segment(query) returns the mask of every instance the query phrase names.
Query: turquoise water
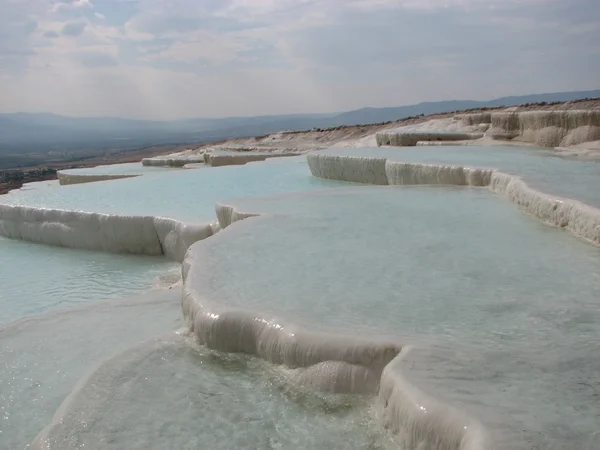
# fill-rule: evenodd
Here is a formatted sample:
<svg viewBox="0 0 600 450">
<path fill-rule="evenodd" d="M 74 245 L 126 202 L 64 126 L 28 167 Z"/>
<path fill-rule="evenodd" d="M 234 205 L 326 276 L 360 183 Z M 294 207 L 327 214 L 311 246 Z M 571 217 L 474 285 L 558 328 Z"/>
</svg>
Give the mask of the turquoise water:
<svg viewBox="0 0 600 450">
<path fill-rule="evenodd" d="M 186 219 L 213 219 L 215 202 L 232 197 L 274 194 L 295 190 L 303 194 L 281 194 L 272 198 L 235 200 L 244 210 L 268 212 L 271 216 L 244 221 L 199 244 L 205 260 L 206 293 L 223 303 L 275 314 L 311 328 L 369 336 L 384 335 L 417 346 L 408 358 L 407 376 L 426 391 L 479 417 L 501 443 L 497 449 L 597 449 L 599 441 L 600 343 L 600 251 L 559 230 L 548 228 L 485 190 L 435 187 L 385 188 L 363 186 L 309 192 L 349 184 L 311 178 L 303 156 L 241 166 L 192 171 L 171 171 L 134 179 L 58 187 L 46 185 L 0 197 L 0 202 L 124 214 L 154 214 Z M 50 420 L 63 399 L 89 370 L 99 363 L 94 385 L 85 385 L 74 397 L 73 407 L 62 428 L 54 429 L 54 447 L 63 450 L 101 443 L 101 448 L 196 448 L 203 445 L 212 448 L 388 448 L 393 445 L 378 431 L 368 399 L 328 397 L 297 390 L 285 382 L 285 372 L 250 358 L 228 357 L 177 342 L 154 346 L 139 343 L 182 326 L 179 291 L 157 292 L 127 300 L 92 302 L 144 290 L 175 266 L 160 259 L 117 256 L 39 246 L 0 239 L 0 303 L 10 294 L 10 303 L 0 304 L 0 324 L 26 314 L 43 314 L 0 326 L 0 448 L 23 448 Z M 531 174 L 522 173 L 532 186 L 555 179 L 559 190 L 592 203 L 595 166 L 562 166 L 565 161 L 527 153 L 533 150 L 505 147 L 479 153 Z M 470 147 L 440 147 L 425 160 L 429 148 L 348 150 L 344 152 L 415 152 L 415 162 L 446 162 L 434 158 L 455 159 L 445 163 L 476 165 Z M 63 309 L 82 301 L 92 303 Z"/>
<path fill-rule="evenodd" d="M 137 292 L 149 290 L 176 278 L 179 272 L 179 265 L 162 258 L 110 254 L 53 247 L 10 240 L 0 236 L 0 324 L 26 316 L 42 313 L 54 309 L 61 309 L 82 303 L 124 297 Z"/>
<path fill-rule="evenodd" d="M 203 293 L 216 301 L 281 317 L 308 327 L 368 336 L 383 335 L 414 343 L 418 349 L 408 361 L 412 365 L 409 376 L 427 391 L 481 419 L 504 448 L 530 450 L 532 446 L 546 449 L 587 448 L 597 437 L 600 403 L 595 393 L 600 392 L 600 302 L 600 250 L 579 241 L 561 230 L 547 227 L 485 190 L 465 188 L 417 187 L 365 187 L 326 191 L 315 195 L 283 195 L 271 198 L 234 201 L 244 211 L 272 212 L 270 216 L 244 221 L 197 245 L 206 287 Z"/>
<path fill-rule="evenodd" d="M 139 215 L 160 215 L 185 220 L 210 220 L 215 218 L 214 206 L 217 201 L 229 197 L 267 195 L 281 192 L 314 190 L 334 186 L 343 186 L 342 182 L 323 180 L 312 177 L 306 163 L 306 157 L 287 157 L 285 162 L 275 162 L 255 163 L 242 166 L 221 167 L 202 170 L 183 170 L 169 171 L 151 176 L 76 185 L 62 186 L 58 189 L 42 189 L 27 191 L 16 191 L 0 198 L 0 202 L 16 205 L 24 205 L 55 209 L 65 209 L 116 214 Z"/>
<path fill-rule="evenodd" d="M 472 167 L 483 167 L 500 169 L 504 172 L 521 176 L 532 187 L 547 193 L 578 200 L 600 208 L 600 162 L 565 159 L 554 156 L 551 150 L 531 147 L 505 146 L 432 146 L 381 148 L 333 149 L 325 152 L 332 154 L 342 154 L 358 156 L 380 156 L 407 162 L 420 163 L 462 165 Z"/>
<path fill-rule="evenodd" d="M 161 285 L 170 284 L 180 272 L 178 265 L 159 258 L 114 255 L 37 245 L 0 238 L 0 363 L 0 448 L 23 448 L 50 420 L 61 402 L 79 380 L 93 367 L 116 352 L 125 350 L 138 341 L 181 327 L 180 294 L 172 295 L 166 300 L 151 300 L 160 293 L 149 294 L 134 301 L 95 302 L 112 298 L 120 298 Z M 121 180 L 93 184 L 100 187 L 89 190 L 90 185 L 58 186 L 56 182 L 33 183 L 0 199 L 9 203 L 15 199 L 35 198 L 39 207 L 76 207 L 64 203 L 65 196 L 70 201 L 80 201 L 81 209 L 89 211 L 132 213 L 160 214 L 208 220 L 215 218 L 214 205 L 224 192 L 236 195 L 277 192 L 295 188 L 302 190 L 342 184 L 320 181 L 311 177 L 303 159 L 282 166 L 278 163 L 248 165 L 242 173 L 239 167 L 212 170 L 207 178 L 198 178 L 195 171 L 172 171 L 146 178 L 160 181 L 120 186 Z M 195 370 L 183 364 L 181 371 Z M 267 396 L 262 405 L 269 404 L 268 392 L 264 392 Z M 17 322 L 9 322 L 24 316 L 30 316 Z M 89 306 L 71 306 L 88 302 Z M 285 403 L 278 410 L 286 412 Z"/>
</svg>

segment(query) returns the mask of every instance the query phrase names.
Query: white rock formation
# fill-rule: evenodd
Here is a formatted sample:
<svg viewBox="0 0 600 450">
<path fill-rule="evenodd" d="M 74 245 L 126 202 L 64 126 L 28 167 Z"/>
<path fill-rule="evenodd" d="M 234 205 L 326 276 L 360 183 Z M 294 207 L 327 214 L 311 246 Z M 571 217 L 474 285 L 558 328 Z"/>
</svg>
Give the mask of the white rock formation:
<svg viewBox="0 0 600 450">
<path fill-rule="evenodd" d="M 414 450 L 482 450 L 491 448 L 484 431 L 477 421 L 421 392 L 403 377 L 401 363 L 409 349 L 399 343 L 320 333 L 298 327 L 284 320 L 252 311 L 228 307 L 209 295 L 206 288 L 209 275 L 203 268 L 202 243 L 197 242 L 240 220 L 260 215 L 257 211 L 238 211 L 235 207 L 223 204 L 216 207 L 218 224 L 185 224 L 177 220 L 147 216 L 120 216 L 0 205 L 0 234 L 14 238 L 70 247 L 167 256 L 183 262 L 182 272 L 183 280 L 182 309 L 189 331 L 202 344 L 219 351 L 247 353 L 290 368 L 297 382 L 322 390 L 343 393 L 378 394 L 384 405 L 383 421 L 398 437 L 403 448 Z M 413 164 L 385 159 L 313 154 L 307 158 L 313 176 L 361 183 L 399 185 L 431 184 L 486 187 L 504 196 L 532 215 L 549 224 L 562 227 L 595 244 L 600 244 L 600 210 L 573 200 L 555 198 L 532 189 L 520 178 L 494 170 L 442 165 Z"/>
<path fill-rule="evenodd" d="M 548 147 L 570 146 L 600 139 L 600 111 L 592 110 L 569 110 L 563 111 L 558 110 L 554 111 L 499 112 L 491 114 L 491 128 L 489 132 L 496 139 L 514 140 L 531 143 L 541 146 Z"/>
<path fill-rule="evenodd" d="M 469 450 L 481 450 L 493 448 L 485 431 L 479 422 L 466 416 L 463 412 L 446 405 L 427 395 L 406 380 L 403 374 L 402 362 L 409 352 L 404 351 L 383 369 L 380 384 L 379 397 L 385 404 L 383 419 L 385 426 L 398 436 L 403 449 Z"/>
<path fill-rule="evenodd" d="M 188 152 L 175 153 L 170 155 L 146 158 L 142 159 L 142 165 L 149 166 L 183 167 L 188 164 L 204 163 L 204 151 L 199 151 L 192 154 Z"/>
<path fill-rule="evenodd" d="M 386 172 L 386 158 L 369 158 L 345 156 L 326 155 L 326 157 L 314 157 L 312 154 L 307 156 L 308 165 L 313 175 L 320 178 L 331 179 L 343 181 L 365 183 L 379 185 L 385 185 L 389 184 Z"/>
<path fill-rule="evenodd" d="M 511 111 L 507 109 L 501 112 L 486 112 L 455 115 L 450 123 L 447 119 L 434 119 L 418 125 L 413 128 L 403 127 L 380 132 L 376 134 L 377 145 L 404 146 L 423 145 L 419 143 L 441 143 L 455 141 L 471 141 L 486 137 L 498 140 L 509 140 L 546 147 L 569 147 L 587 142 L 600 140 L 600 111 L 592 110 Z"/>
<path fill-rule="evenodd" d="M 409 163 L 388 160 L 385 165 L 388 184 L 393 185 L 416 185 L 421 184 L 469 186 L 488 186 L 490 183 L 490 178 L 493 171 L 490 169 L 477 169 L 459 166 L 450 166 Z"/>
<path fill-rule="evenodd" d="M 60 185 L 68 185 L 85 183 L 92 182 L 113 180 L 136 177 L 140 175 L 112 174 L 82 174 L 76 175 L 67 173 L 63 171 L 58 171 L 57 174 L 59 181 Z"/>
<path fill-rule="evenodd" d="M 418 142 L 427 141 L 459 141 L 480 139 L 484 135 L 481 133 L 469 133 L 433 131 L 431 132 L 405 131 L 399 132 L 389 131 L 385 131 L 376 134 L 377 146 L 416 146 Z"/>
<path fill-rule="evenodd" d="M 230 308 L 215 299 L 210 298 L 206 288 L 210 274 L 203 269 L 202 243 L 195 243 L 187 252 L 183 266 L 183 289 L 182 310 L 190 331 L 202 345 L 221 351 L 248 353 L 275 364 L 282 364 L 290 368 L 291 380 L 319 390 L 341 393 L 378 394 L 384 405 L 383 421 L 396 434 L 404 449 L 479 450 L 489 448 L 483 429 L 479 423 L 460 412 L 425 395 L 403 378 L 401 371 L 401 362 L 408 349 L 397 343 L 313 332 L 273 317 L 239 309 Z M 216 209 L 221 228 L 225 228 L 240 220 L 261 215 L 257 212 L 243 212 L 230 205 L 218 204 Z"/>
<path fill-rule="evenodd" d="M 173 219 L 149 216 L 126 216 L 84 212 L 47 209 L 0 204 L 0 235 L 10 238 L 51 245 L 109 252 L 151 255 L 164 255 L 176 261 L 182 261 L 186 250 L 192 243 L 210 236 L 216 231 L 215 224 L 187 224 Z"/>
<path fill-rule="evenodd" d="M 204 163 L 208 166 L 215 167 L 233 165 L 243 165 L 252 162 L 264 161 L 267 159 L 276 157 L 297 156 L 300 154 L 291 152 L 287 153 L 246 153 L 242 152 L 238 153 L 220 153 L 216 152 L 212 153 L 208 152 L 204 154 Z"/>
<path fill-rule="evenodd" d="M 491 118 L 492 112 L 483 112 L 481 113 L 477 113 L 457 115 L 454 116 L 454 120 L 460 120 L 463 124 L 468 126 L 470 125 L 491 124 Z"/>
</svg>

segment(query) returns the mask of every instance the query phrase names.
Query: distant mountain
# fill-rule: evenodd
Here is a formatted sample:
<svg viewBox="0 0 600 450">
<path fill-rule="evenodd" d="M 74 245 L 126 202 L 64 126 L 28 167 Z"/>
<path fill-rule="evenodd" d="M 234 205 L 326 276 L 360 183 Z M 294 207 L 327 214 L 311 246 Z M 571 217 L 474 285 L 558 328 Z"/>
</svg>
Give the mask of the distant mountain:
<svg viewBox="0 0 600 450">
<path fill-rule="evenodd" d="M 521 96 L 504 97 L 486 102 L 489 106 L 514 106 L 527 103 L 556 102 L 564 102 L 588 98 L 600 98 L 600 90 L 590 90 L 588 91 L 564 92 L 541 94 L 536 94 Z"/>
<path fill-rule="evenodd" d="M 423 114 L 426 115 L 480 107 L 487 102 L 474 101 L 470 100 L 455 100 L 451 101 L 430 102 L 398 107 L 374 108 L 363 108 L 353 111 L 343 113 L 336 116 L 334 120 L 341 125 L 356 125 L 366 123 L 380 123 Z"/>
<path fill-rule="evenodd" d="M 505 97 L 487 101 L 459 100 L 421 103 L 407 106 L 382 108 L 364 108 L 340 114 L 333 118 L 340 124 L 353 125 L 367 123 L 380 123 L 423 114 L 427 115 L 475 108 L 505 106 L 515 106 L 527 103 L 556 102 L 562 102 L 588 98 L 600 98 L 600 89 L 591 91 L 564 92 Z"/>
<path fill-rule="evenodd" d="M 298 130 L 386 122 L 413 116 L 448 112 L 467 109 L 498 106 L 513 106 L 525 103 L 564 101 L 600 97 L 600 89 L 591 91 L 566 92 L 507 97 L 487 101 L 459 100 L 421 103 L 407 106 L 378 108 L 365 108 L 341 113 L 323 114 L 297 114 L 293 115 L 187 119 L 172 121 L 152 121 L 106 117 L 72 118 L 49 113 L 18 113 L 0 114 L 0 160 L 3 154 L 45 153 L 49 151 L 72 151 L 84 149 L 130 149 L 153 145 L 205 142 L 238 137 L 261 135 L 287 130 Z"/>
</svg>

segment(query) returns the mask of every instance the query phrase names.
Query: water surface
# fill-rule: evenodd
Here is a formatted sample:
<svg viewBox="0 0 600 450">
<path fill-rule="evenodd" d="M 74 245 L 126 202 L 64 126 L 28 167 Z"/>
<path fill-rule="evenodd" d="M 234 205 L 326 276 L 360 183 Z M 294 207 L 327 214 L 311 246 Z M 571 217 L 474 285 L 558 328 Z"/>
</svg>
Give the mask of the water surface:
<svg viewBox="0 0 600 450">
<path fill-rule="evenodd" d="M 135 163 L 128 163 L 105 165 L 101 165 L 93 167 L 71 169 L 61 170 L 62 173 L 73 175 L 143 175 L 154 174 L 170 170 L 176 172 L 179 170 L 176 168 L 157 166 L 145 166 L 140 162 Z"/>
<path fill-rule="evenodd" d="M 182 326 L 179 291 L 168 290 L 149 293 L 131 298 L 90 304 L 64 309 L 22 319 L 0 327 L 0 449 L 23 449 L 51 419 L 63 400 L 72 390 L 78 381 L 100 362 L 145 340 Z"/>
<path fill-rule="evenodd" d="M 398 447 L 373 422 L 369 399 L 359 397 L 322 394 L 295 387 L 286 381 L 285 372 L 259 360 L 241 355 L 226 355 L 208 351 L 184 340 L 174 340 L 166 336 L 132 349 L 106 362 L 92 376 L 72 397 L 66 414 L 57 425 L 49 429 L 48 448 L 64 450 L 90 447 L 108 449 L 138 448 L 217 449 L 297 448 L 312 449 L 329 448 L 342 449 L 390 449 Z"/>
<path fill-rule="evenodd" d="M 532 147 L 508 146 L 482 146 L 469 145 L 465 146 L 431 146 L 376 148 L 342 149 L 329 149 L 325 153 L 342 155 L 386 157 L 395 160 L 416 163 L 460 165 L 471 167 L 482 167 L 499 169 L 504 172 L 521 176 L 532 187 L 546 193 L 579 200 L 595 207 L 600 207 L 600 162 L 560 158 L 553 154 L 552 150 Z"/>
<path fill-rule="evenodd" d="M 312 190 L 344 185 L 343 182 L 319 179 L 312 177 L 306 163 L 306 157 L 282 157 L 286 161 L 253 163 L 243 166 L 235 166 L 211 168 L 204 170 L 183 170 L 167 171 L 148 176 L 74 185 L 62 186 L 58 189 L 43 189 L 27 191 L 15 191 L 5 196 L 0 197 L 0 203 L 31 206 L 43 208 L 98 212 L 102 213 L 134 215 L 158 215 L 185 220 L 211 220 L 215 218 L 214 206 L 217 201 L 230 197 L 266 195 L 283 192 Z"/>
<path fill-rule="evenodd" d="M 586 448 L 597 433 L 600 414 L 600 360 L 596 356 L 600 350 L 600 251 L 559 229 L 547 227 L 485 189 L 429 187 L 364 187 L 299 195 L 282 195 L 264 200 L 254 199 L 226 202 L 240 205 L 241 210 L 271 212 L 269 216 L 244 221 L 197 245 L 205 281 L 203 293 L 216 301 L 287 319 L 307 327 L 368 336 L 385 335 L 417 344 L 409 375 L 430 392 L 482 419 L 502 444 L 499 448 L 530 449 L 533 444 L 545 449 Z"/>
<path fill-rule="evenodd" d="M 0 324 L 26 316 L 38 314 L 55 309 L 62 309 L 82 303 L 125 297 L 137 292 L 149 290 L 159 285 L 167 285 L 170 280 L 175 280 L 179 272 L 179 265 L 164 258 L 128 255 L 122 255 L 54 247 L 7 239 L 0 236 Z"/>
</svg>

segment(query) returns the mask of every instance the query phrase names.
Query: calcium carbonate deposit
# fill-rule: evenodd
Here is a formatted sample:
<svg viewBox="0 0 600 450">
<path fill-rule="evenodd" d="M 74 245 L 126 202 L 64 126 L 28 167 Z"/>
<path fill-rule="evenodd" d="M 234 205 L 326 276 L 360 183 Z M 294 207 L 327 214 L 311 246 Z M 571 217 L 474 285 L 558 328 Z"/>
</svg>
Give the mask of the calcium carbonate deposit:
<svg viewBox="0 0 600 450">
<path fill-rule="evenodd" d="M 60 170 L 57 173 L 60 185 L 65 185 L 104 181 L 114 180 L 126 178 L 130 178 L 142 175 L 148 175 L 163 172 L 168 169 L 161 167 L 147 167 L 137 163 L 125 163 L 112 165 L 87 168 Z"/>
<path fill-rule="evenodd" d="M 307 448 L 441 450 L 600 449 L 599 351 L 600 315 L 600 252 L 600 226 L 598 165 L 549 157 L 539 150 L 473 146 L 400 149 L 341 149 L 244 166 L 181 171 L 99 183 L 17 191 L 0 199 L 0 235 L 28 242 L 0 240 L 23 263 L 10 269 L 19 286 L 18 269 L 51 285 L 53 278 L 91 293 L 90 300 L 109 297 L 109 279 L 120 285 L 136 277 L 127 266 L 135 265 L 146 275 L 155 269 L 133 261 L 181 261 L 181 285 L 127 299 L 62 308 L 61 303 L 35 299 L 45 291 L 36 285 L 15 304 L 16 289 L 3 301 L 13 313 L 5 319 L 51 310 L 0 327 L 0 448 L 60 449 L 184 448 Z M 87 268 L 74 268 L 30 242 L 108 252 L 87 260 L 95 253 L 62 249 Z M 147 255 L 123 257 L 121 266 L 109 252 Z M 86 282 L 87 273 L 101 285 L 95 287 Z M 470 127 L 488 119 L 470 119 Z"/>
<path fill-rule="evenodd" d="M 468 439 L 460 431 L 464 425 L 480 431 L 467 437 L 478 440 L 482 429 L 468 417 L 477 417 L 494 440 L 481 448 L 566 448 L 574 442 L 585 448 L 597 428 L 594 418 L 600 413 L 595 397 L 586 394 L 585 379 L 594 379 L 599 369 L 596 359 L 585 358 L 598 348 L 598 307 L 600 256 L 596 249 L 556 229 L 547 227 L 486 191 L 445 187 L 373 188 L 335 190 L 315 195 L 284 195 L 263 200 L 237 200 L 223 204 L 223 226 L 239 213 L 262 212 L 262 217 L 245 220 L 209 240 L 195 244 L 187 255 L 184 287 L 191 317 L 199 307 L 213 324 L 206 330 L 231 330 L 236 320 L 246 320 L 242 336 L 231 341 L 246 345 L 250 339 L 257 340 L 255 353 L 268 360 L 303 366 L 300 350 L 305 346 L 311 358 L 319 358 L 308 330 L 354 336 L 352 340 L 324 340 L 334 347 L 339 361 L 378 371 L 377 363 L 390 354 L 395 336 L 400 357 L 383 372 L 387 391 L 379 395 L 390 404 L 389 415 L 414 428 L 404 443 L 409 448 L 421 448 L 412 439 L 447 441 L 449 435 Z M 324 388 L 356 390 L 370 384 L 368 373 L 355 378 L 355 366 L 339 366 Z M 262 322 L 245 319 L 242 311 L 264 311 Z M 434 398 L 410 387 L 396 369 L 411 369 L 403 374 Z M 449 404 L 471 414 L 459 421 L 460 413 L 448 413 Z M 222 303 L 240 308 L 239 312 L 222 314 Z M 309 372 L 303 381 L 323 383 L 321 373 L 315 381 Z M 434 415 L 446 418 L 439 422 L 420 422 Z M 416 348 L 402 357 L 405 342 Z M 327 348 L 324 359 L 335 353 Z M 296 337 L 291 341 L 288 335 L 290 328 Z M 419 414 L 421 405 L 430 415 Z"/>
</svg>

